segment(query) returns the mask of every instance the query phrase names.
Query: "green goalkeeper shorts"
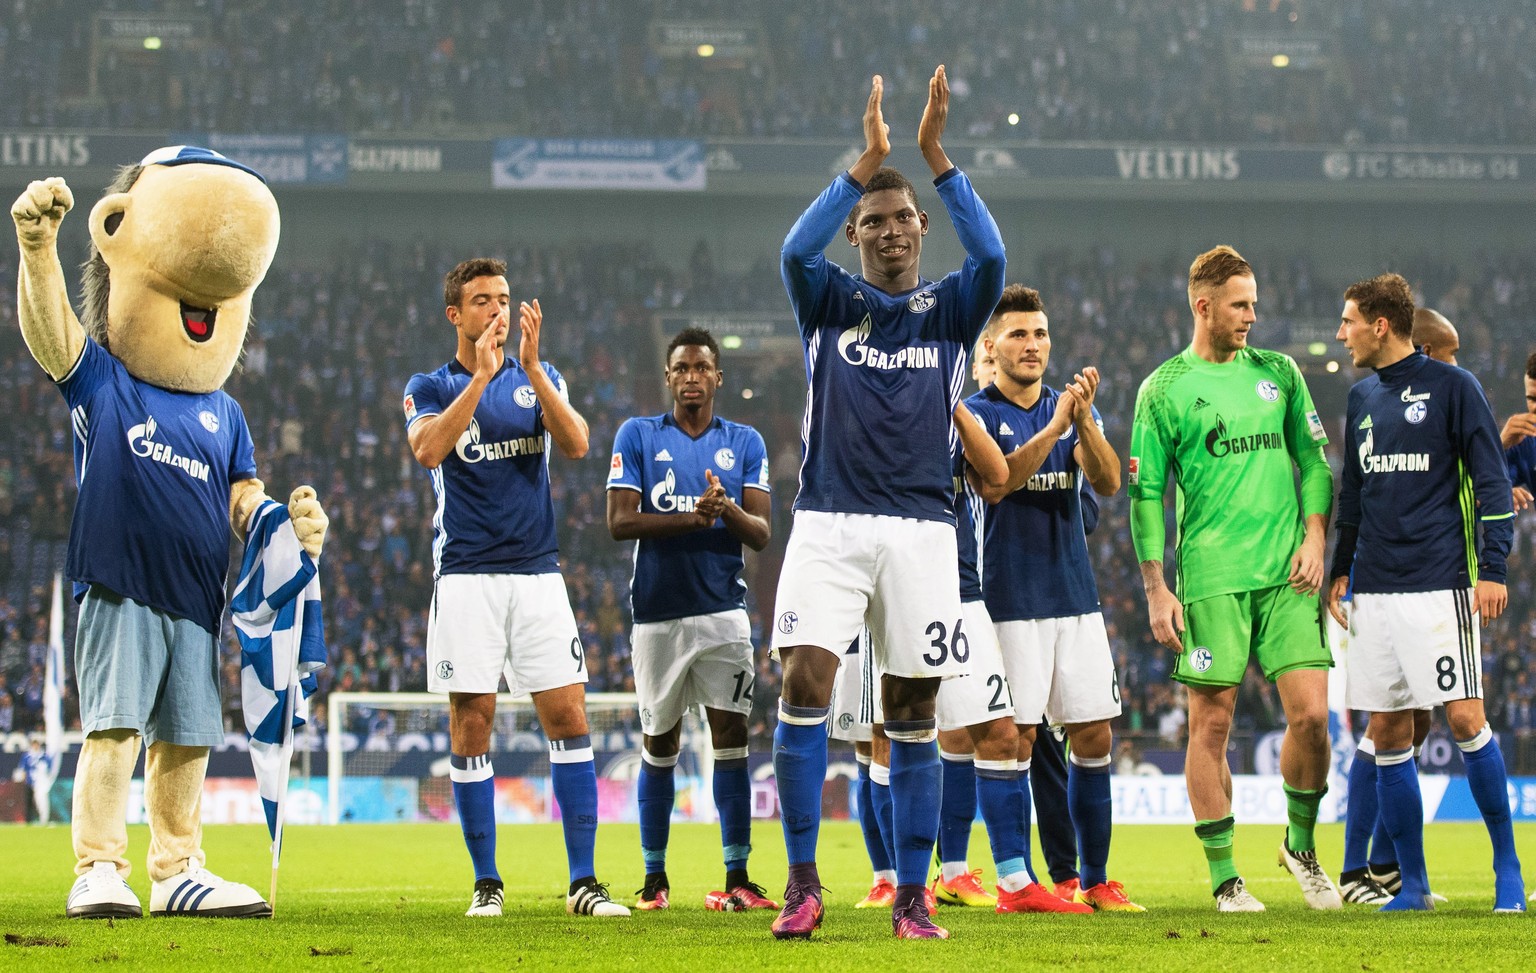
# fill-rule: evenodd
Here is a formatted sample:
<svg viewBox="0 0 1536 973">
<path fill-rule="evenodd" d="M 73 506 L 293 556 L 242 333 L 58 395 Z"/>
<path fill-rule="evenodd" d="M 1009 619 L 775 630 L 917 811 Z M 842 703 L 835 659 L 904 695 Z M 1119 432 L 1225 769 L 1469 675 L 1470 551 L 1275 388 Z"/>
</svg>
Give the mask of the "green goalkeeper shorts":
<svg viewBox="0 0 1536 973">
<path fill-rule="evenodd" d="M 1184 606 L 1184 651 L 1177 659 L 1173 677 L 1188 685 L 1235 686 L 1241 683 L 1251 655 L 1256 658 L 1265 677 L 1272 682 L 1287 671 L 1310 668 L 1325 669 L 1334 665 L 1324 635 L 1322 608 L 1318 594 L 1299 595 L 1288 584 L 1264 589 L 1219 595 Z"/>
</svg>

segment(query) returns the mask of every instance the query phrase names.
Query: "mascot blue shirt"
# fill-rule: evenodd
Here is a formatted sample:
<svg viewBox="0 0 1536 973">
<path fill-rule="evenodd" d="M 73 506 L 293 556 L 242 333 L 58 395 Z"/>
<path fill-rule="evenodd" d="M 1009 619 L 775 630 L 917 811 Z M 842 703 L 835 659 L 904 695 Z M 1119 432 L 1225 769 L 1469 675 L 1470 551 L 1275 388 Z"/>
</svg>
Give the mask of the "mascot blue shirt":
<svg viewBox="0 0 1536 973">
<path fill-rule="evenodd" d="M 223 609 L 230 540 L 228 509 L 232 481 L 255 476 L 253 445 L 241 407 L 225 392 L 193 393 L 171 391 L 133 379 L 119 360 L 88 338 L 78 363 L 57 383 L 70 408 L 74 457 L 79 496 L 73 516 L 66 571 L 74 581 L 77 601 L 93 583 L 144 604 L 192 621 L 217 636 Z"/>
</svg>

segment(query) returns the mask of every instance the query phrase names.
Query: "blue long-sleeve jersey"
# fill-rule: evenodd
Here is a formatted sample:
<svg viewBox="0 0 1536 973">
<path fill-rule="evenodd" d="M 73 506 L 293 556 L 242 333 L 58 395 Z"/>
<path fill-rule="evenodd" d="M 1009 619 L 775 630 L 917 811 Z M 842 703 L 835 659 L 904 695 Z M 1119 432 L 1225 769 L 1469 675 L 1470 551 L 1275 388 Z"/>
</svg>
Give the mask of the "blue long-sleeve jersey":
<svg viewBox="0 0 1536 973">
<path fill-rule="evenodd" d="M 1341 526 L 1358 526 L 1358 542 L 1353 563 L 1353 591 L 1360 593 L 1399 593 L 1466 588 L 1481 578 L 1503 583 L 1513 535 L 1511 487 L 1496 423 L 1480 387 L 1470 373 L 1415 352 L 1356 384 L 1349 393 L 1344 444 L 1345 457 L 1338 517 Z M 1476 530 L 1481 520 L 1483 543 L 1479 552 Z"/>
<path fill-rule="evenodd" d="M 781 253 L 781 272 L 802 337 L 809 386 L 802 430 L 804 455 L 795 509 L 894 516 L 954 523 L 951 459 L 959 448 L 950 417 L 963 392 L 968 354 L 1001 295 L 1006 273 L 1005 248 L 996 224 L 962 171 L 953 168 L 934 181 L 968 256 L 961 269 L 936 282 L 922 279 L 912 291 L 891 295 L 828 261 L 824 252 L 862 195 L 863 188 L 844 172 L 814 201 L 791 229 Z"/>
</svg>

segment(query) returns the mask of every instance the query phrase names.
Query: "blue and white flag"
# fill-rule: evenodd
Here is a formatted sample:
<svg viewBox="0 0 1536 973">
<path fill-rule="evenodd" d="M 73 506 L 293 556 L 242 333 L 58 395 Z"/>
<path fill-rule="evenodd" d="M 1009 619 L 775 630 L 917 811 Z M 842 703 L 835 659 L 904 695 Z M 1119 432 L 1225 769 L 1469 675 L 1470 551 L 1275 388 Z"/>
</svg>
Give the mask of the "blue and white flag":
<svg viewBox="0 0 1536 973">
<path fill-rule="evenodd" d="M 241 681 L 243 709 L 254 771 L 271 834 L 276 842 L 280 832 L 281 804 L 286 791 L 294 730 L 308 721 L 308 699 L 318 687 L 314 673 L 327 664 L 317 564 L 299 544 L 285 505 L 269 499 L 252 516 L 239 577 L 230 608 L 241 648 Z"/>
<path fill-rule="evenodd" d="M 63 711 L 62 703 L 67 673 L 64 659 L 63 640 L 64 614 L 61 576 L 57 572 L 53 578 L 48 647 L 45 663 L 45 678 L 43 690 L 43 713 L 45 737 L 45 752 L 51 759 L 51 765 L 56 771 L 60 756 L 65 750 Z"/>
</svg>

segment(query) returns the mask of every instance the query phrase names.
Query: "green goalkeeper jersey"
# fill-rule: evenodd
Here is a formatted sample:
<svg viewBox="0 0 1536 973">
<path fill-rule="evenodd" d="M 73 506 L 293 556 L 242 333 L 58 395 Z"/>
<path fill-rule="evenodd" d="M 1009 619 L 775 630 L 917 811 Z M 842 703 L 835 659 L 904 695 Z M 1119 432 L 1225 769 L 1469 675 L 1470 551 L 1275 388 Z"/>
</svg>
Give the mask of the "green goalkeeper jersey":
<svg viewBox="0 0 1536 973">
<path fill-rule="evenodd" d="M 1282 353 L 1245 348 L 1230 363 L 1211 363 L 1187 348 L 1152 372 L 1138 390 L 1130 450 L 1129 481 L 1133 538 L 1139 561 L 1163 561 L 1165 546 L 1163 494 L 1170 474 L 1176 487 L 1176 594 L 1185 604 L 1217 595 L 1275 587 L 1288 581 L 1291 559 L 1304 534 L 1305 515 L 1330 512 L 1333 480 L 1321 447 L 1328 440 L 1296 362 Z M 1302 473 L 1300 502 L 1292 464 Z"/>
</svg>

